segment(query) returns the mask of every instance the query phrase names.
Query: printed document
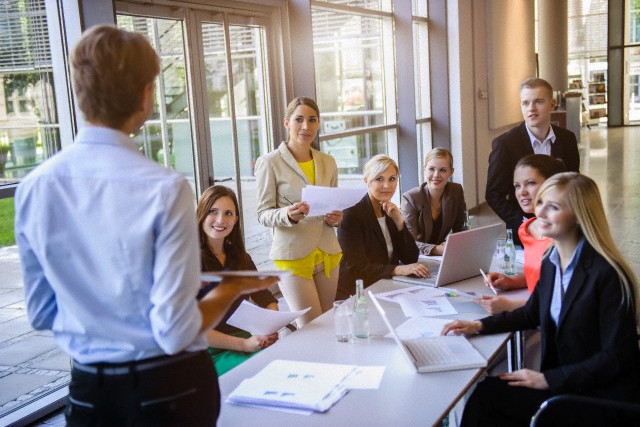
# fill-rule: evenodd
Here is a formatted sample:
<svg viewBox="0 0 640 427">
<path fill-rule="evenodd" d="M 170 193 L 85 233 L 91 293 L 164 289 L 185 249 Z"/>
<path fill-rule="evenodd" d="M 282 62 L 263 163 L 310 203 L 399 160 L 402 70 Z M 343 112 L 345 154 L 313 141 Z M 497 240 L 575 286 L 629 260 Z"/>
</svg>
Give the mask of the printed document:
<svg viewBox="0 0 640 427">
<path fill-rule="evenodd" d="M 235 404 L 260 405 L 276 407 L 309 410 L 317 412 L 325 412 L 345 395 L 348 390 L 344 383 L 345 378 L 351 374 L 357 367 L 353 365 L 348 365 L 317 363 L 286 360 L 274 360 L 253 377 L 243 380 L 238 386 L 228 397 L 229 402 Z"/>
</svg>

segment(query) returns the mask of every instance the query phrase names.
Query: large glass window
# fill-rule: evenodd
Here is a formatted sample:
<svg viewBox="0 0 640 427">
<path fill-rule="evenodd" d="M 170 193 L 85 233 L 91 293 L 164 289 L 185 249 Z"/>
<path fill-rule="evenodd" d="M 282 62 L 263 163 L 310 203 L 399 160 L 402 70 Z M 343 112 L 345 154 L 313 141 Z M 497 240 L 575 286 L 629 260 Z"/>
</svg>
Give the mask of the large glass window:
<svg viewBox="0 0 640 427">
<path fill-rule="evenodd" d="M 362 165 L 372 156 L 381 153 L 388 153 L 393 157 L 397 157 L 396 134 L 397 118 L 395 100 L 395 72 L 393 48 L 393 33 L 392 14 L 381 12 L 389 9 L 386 2 L 351 1 L 347 2 L 314 2 L 312 12 L 315 71 L 317 101 L 322 113 L 320 136 L 322 150 L 332 155 L 336 160 L 340 175 L 362 174 Z M 348 3 L 349 8 L 338 7 L 337 3 Z"/>
<path fill-rule="evenodd" d="M 430 76 L 430 65 L 428 23 L 428 7 L 427 0 L 413 0 L 413 18 L 414 79 L 416 87 L 416 100 L 417 146 L 417 154 L 421 164 L 426 155 L 433 147 L 431 129 L 431 99 Z M 422 182 L 425 174 L 419 173 L 419 181 Z"/>
<path fill-rule="evenodd" d="M 625 28 L 624 68 L 623 91 L 623 103 L 624 125 L 631 124 L 635 125 L 640 124 L 640 0 L 626 0 L 625 11 L 626 11 Z"/>
<path fill-rule="evenodd" d="M 7 1 L 0 3 L 0 179 L 7 181 L 21 179 L 36 166 L 60 149 L 60 135 L 54 94 L 53 69 L 45 1 Z"/>
<path fill-rule="evenodd" d="M 55 6 L 44 0 L 8 0 L 0 3 L 0 424 L 5 425 L 23 417 L 22 413 L 28 413 L 47 405 L 59 406 L 59 402 L 66 394 L 65 387 L 69 380 L 70 372 L 69 358 L 56 345 L 50 331 L 33 331 L 26 315 L 20 263 L 14 235 L 14 200 L 11 196 L 16 183 L 61 148 L 61 129 L 58 108 L 70 110 L 67 101 L 58 106 L 59 100 L 66 99 L 67 87 L 55 83 L 64 80 L 64 62 L 60 47 L 62 43 Z M 65 120 L 65 134 L 71 134 L 72 124 Z"/>
<path fill-rule="evenodd" d="M 134 138 L 140 149 L 146 156 L 185 175 L 195 188 L 195 170 L 191 136 L 190 115 L 187 88 L 183 30 L 183 22 L 179 20 L 138 17 L 117 15 L 117 25 L 124 29 L 144 34 L 155 48 L 161 60 L 161 71 L 157 79 L 155 103 L 153 114 L 145 123 L 141 131 Z"/>
</svg>

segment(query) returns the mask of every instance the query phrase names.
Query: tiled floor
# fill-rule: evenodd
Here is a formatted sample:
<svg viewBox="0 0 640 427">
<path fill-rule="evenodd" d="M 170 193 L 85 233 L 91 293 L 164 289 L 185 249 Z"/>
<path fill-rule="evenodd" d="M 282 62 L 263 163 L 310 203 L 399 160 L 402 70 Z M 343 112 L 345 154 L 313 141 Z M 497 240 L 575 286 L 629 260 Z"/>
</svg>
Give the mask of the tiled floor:
<svg viewBox="0 0 640 427">
<path fill-rule="evenodd" d="M 21 286 L 21 276 L 15 247 L 0 248 L 0 414 L 5 410 L 68 379 L 69 367 L 68 358 L 56 348 L 50 334 L 32 331 L 26 318 Z M 610 129 L 594 127 L 583 131 L 581 137 L 582 172 L 592 177 L 598 182 L 613 234 L 619 243 L 620 248 L 638 275 L 640 275 L 640 228 L 636 219 L 640 208 L 640 170 L 638 166 L 640 159 L 640 127 L 634 127 Z M 485 222 L 494 214 L 486 207 L 472 221 L 476 226 Z M 37 425 L 65 425 L 61 415 L 56 415 Z"/>
</svg>

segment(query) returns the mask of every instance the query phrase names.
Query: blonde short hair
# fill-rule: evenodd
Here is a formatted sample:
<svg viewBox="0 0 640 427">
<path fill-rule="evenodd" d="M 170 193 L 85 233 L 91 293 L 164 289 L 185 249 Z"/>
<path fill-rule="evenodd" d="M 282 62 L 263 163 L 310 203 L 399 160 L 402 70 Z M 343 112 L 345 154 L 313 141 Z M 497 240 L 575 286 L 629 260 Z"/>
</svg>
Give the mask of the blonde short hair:
<svg viewBox="0 0 640 427">
<path fill-rule="evenodd" d="M 85 32 L 71 53 L 71 62 L 73 74 L 73 86 L 79 107 L 89 122 L 99 122 L 118 129 L 139 109 L 146 86 L 154 81 L 160 70 L 160 62 L 158 56 L 146 38 L 141 34 L 126 31 L 111 25 L 99 25 L 91 28 Z"/>
<path fill-rule="evenodd" d="M 441 147 L 436 147 L 429 151 L 426 156 L 423 167 L 424 169 L 430 161 L 434 159 L 440 159 L 440 158 L 449 160 L 450 168 L 453 168 L 453 157 L 450 151 L 445 148 Z"/>
<path fill-rule="evenodd" d="M 389 168 L 390 166 L 394 167 L 396 171 L 396 175 L 399 175 L 399 169 L 396 162 L 392 159 L 386 155 L 382 154 L 378 154 L 370 159 L 364 166 L 363 174 L 366 181 L 370 181 L 374 179 L 379 175 Z"/>
</svg>

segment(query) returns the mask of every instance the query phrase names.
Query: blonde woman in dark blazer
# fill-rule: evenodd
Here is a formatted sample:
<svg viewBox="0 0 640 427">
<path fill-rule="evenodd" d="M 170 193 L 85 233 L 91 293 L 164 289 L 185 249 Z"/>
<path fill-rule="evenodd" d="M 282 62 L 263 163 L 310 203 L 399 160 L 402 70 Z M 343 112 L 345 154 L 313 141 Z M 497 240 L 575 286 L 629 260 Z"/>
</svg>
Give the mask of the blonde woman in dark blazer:
<svg viewBox="0 0 640 427">
<path fill-rule="evenodd" d="M 425 183 L 404 193 L 401 202 L 401 210 L 406 222 L 407 227 L 413 236 L 422 255 L 443 255 L 445 237 L 451 232 L 456 232 L 464 230 L 466 205 L 462 185 L 448 181 L 454 172 L 453 163 L 453 158 L 450 152 L 444 148 L 436 148 L 427 153 L 424 164 Z"/>
<path fill-rule="evenodd" d="M 487 378 L 479 384 L 466 403 L 461 426 L 529 425 L 532 416 L 543 401 L 555 395 L 567 393 L 638 403 L 640 397 L 640 355 L 636 330 L 638 323 L 638 284 L 633 271 L 616 246 L 608 225 L 598 188 L 592 179 L 574 172 L 555 174 L 544 182 L 535 198 L 535 214 L 538 220 L 541 234 L 552 239 L 552 246 L 542 261 L 539 280 L 525 306 L 515 310 L 473 321 L 457 320 L 446 325 L 442 334 L 484 334 L 541 328 L 542 363 L 540 372 L 524 369 Z M 639 425 L 638 420 L 614 419 L 622 414 L 608 413 L 602 410 L 579 422 L 575 411 L 568 411 L 564 419 L 555 421 L 557 425 Z"/>
<path fill-rule="evenodd" d="M 341 224 L 342 212 L 338 210 L 323 216 L 308 217 L 309 207 L 301 198 L 302 188 L 308 185 L 337 187 L 338 174 L 335 160 L 330 156 L 312 148 L 319 128 L 320 113 L 316 103 L 311 98 L 299 97 L 291 101 L 287 108 L 284 124 L 288 131 L 288 139 L 275 150 L 259 158 L 256 163 L 258 209 L 258 219 L 261 224 L 274 229 L 273 241 L 270 256 L 277 268 L 284 270 L 291 270 L 294 274 L 280 281 L 280 289 L 291 310 L 298 310 L 311 307 L 310 311 L 297 320 L 297 325 L 301 327 L 330 308 L 335 298 L 338 280 L 341 251 L 334 228 Z"/>
<path fill-rule="evenodd" d="M 341 262 L 338 295 L 339 300 L 355 293 L 355 280 L 362 279 L 366 287 L 381 279 L 388 279 L 395 275 L 405 276 L 412 275 L 427 277 L 430 272 L 426 266 L 418 263 L 419 252 L 415 242 L 408 230 L 399 208 L 391 200 L 398 186 L 399 172 L 396 162 L 388 156 L 380 154 L 370 159 L 364 166 L 364 179 L 369 191 L 358 203 L 344 211 L 344 219 L 338 230 L 338 239 L 345 254 Z"/>
</svg>

